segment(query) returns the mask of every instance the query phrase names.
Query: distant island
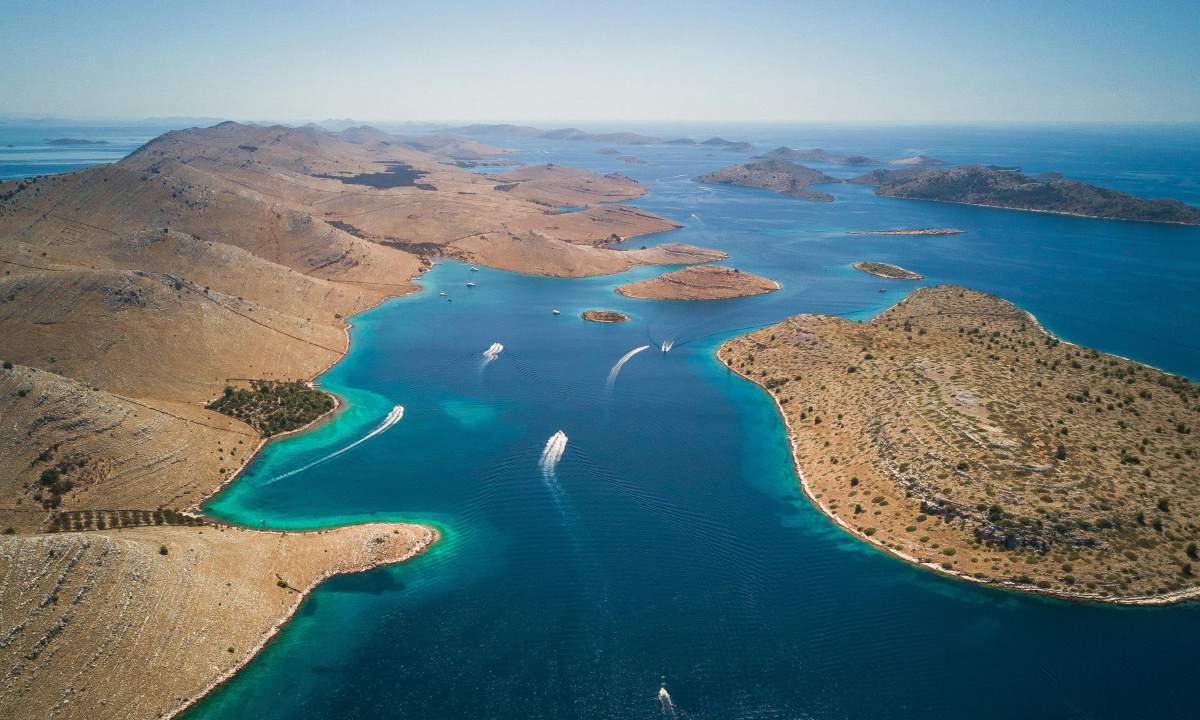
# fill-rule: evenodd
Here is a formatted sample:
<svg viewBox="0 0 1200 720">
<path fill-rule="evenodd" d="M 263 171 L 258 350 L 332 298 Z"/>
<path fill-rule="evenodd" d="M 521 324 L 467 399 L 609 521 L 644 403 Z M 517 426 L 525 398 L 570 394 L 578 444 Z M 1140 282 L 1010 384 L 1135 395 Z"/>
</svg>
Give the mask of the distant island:
<svg viewBox="0 0 1200 720">
<path fill-rule="evenodd" d="M 1200 223 L 1200 209 L 1175 200 L 1147 199 L 1065 178 L 1056 172 L 1029 177 L 1015 168 L 975 165 L 965 165 L 946 168 L 917 167 L 900 170 L 878 170 L 855 179 L 854 183 L 878 185 L 876 194 L 890 197 L 958 203 L 1008 209 L 1065 214 L 1097 218 L 1195 225 Z"/>
<path fill-rule="evenodd" d="M 755 147 L 749 142 L 728 140 L 718 136 L 699 142 L 690 138 L 677 138 L 666 140 L 660 137 L 625 131 L 619 132 L 593 133 L 576 128 L 563 128 L 547 130 L 530 126 L 510 124 L 473 124 L 449 129 L 447 132 L 474 135 L 519 137 L 630 145 L 650 145 L 659 144 L 679 146 L 693 146 L 722 149 L 732 152 L 751 153 Z M 606 148 L 600 151 L 604 154 L 617 154 L 616 149 Z"/>
<path fill-rule="evenodd" d="M 854 231 L 847 234 L 854 235 L 881 235 L 883 236 L 894 235 L 928 236 L 962 234 L 963 230 L 955 228 L 919 228 L 903 229 L 876 230 Z"/>
<path fill-rule="evenodd" d="M 1169 603 L 1200 597 L 1195 527 L 1200 518 L 1191 433 L 1200 387 L 1134 361 L 1059 341 L 1027 313 L 996 297 L 953 286 L 921 289 L 865 324 L 834 316 L 800 315 L 724 343 L 717 354 L 723 364 L 767 390 L 786 422 L 801 485 L 811 501 L 849 533 L 905 560 L 967 580 L 1073 598 L 1135 604 Z"/>
<path fill-rule="evenodd" d="M 720 137 L 714 137 L 699 143 L 701 146 L 714 147 L 733 152 L 751 152 L 753 149 L 753 145 L 747 142 L 730 141 Z"/>
<path fill-rule="evenodd" d="M 486 135 L 541 138 L 545 139 L 610 143 L 617 144 L 640 145 L 661 143 L 662 139 L 658 137 L 629 132 L 591 133 L 575 128 L 565 128 L 546 130 L 533 127 L 508 124 L 474 124 L 449 129 L 449 131 L 470 135 Z"/>
<path fill-rule="evenodd" d="M 794 162 L 817 162 L 842 166 L 881 165 L 881 161 L 862 155 L 841 155 L 830 153 L 822 149 L 796 150 L 786 146 L 781 146 L 761 156 L 763 157 L 784 160 Z"/>
<path fill-rule="evenodd" d="M 647 162 L 633 155 L 622 155 L 617 158 L 621 162 L 628 165 L 642 165 Z"/>
<path fill-rule="evenodd" d="M 647 299 L 672 300 L 704 300 L 727 299 L 763 294 L 775 291 L 781 287 L 778 282 L 732 268 L 710 265 L 700 265 L 669 272 L 656 278 L 620 285 L 616 292 L 626 296 Z"/>
<path fill-rule="evenodd" d="M 726 184 L 766 189 L 776 192 L 815 201 L 829 202 L 833 201 L 833 196 L 826 193 L 808 191 L 808 187 L 815 184 L 837 183 L 841 181 L 822 172 L 786 160 L 762 158 L 745 163 L 726 167 L 695 178 L 697 182 L 709 184 Z"/>
<path fill-rule="evenodd" d="M 862 272 L 888 279 L 907 280 L 916 280 L 923 279 L 922 275 L 893 264 L 869 261 L 861 261 L 853 263 L 852 267 Z"/>
<path fill-rule="evenodd" d="M 591 309 L 581 312 L 582 319 L 593 322 L 610 324 L 624 322 L 629 319 L 627 315 L 616 311 L 597 309 Z"/>
<path fill-rule="evenodd" d="M 77 138 L 58 138 L 45 140 L 47 144 L 53 146 L 79 146 L 102 145 L 108 145 L 109 141 L 99 140 L 93 140 Z"/>
<path fill-rule="evenodd" d="M 945 161 L 918 154 L 909 157 L 891 160 L 887 164 L 899 166 L 936 166 L 944 165 Z"/>
</svg>

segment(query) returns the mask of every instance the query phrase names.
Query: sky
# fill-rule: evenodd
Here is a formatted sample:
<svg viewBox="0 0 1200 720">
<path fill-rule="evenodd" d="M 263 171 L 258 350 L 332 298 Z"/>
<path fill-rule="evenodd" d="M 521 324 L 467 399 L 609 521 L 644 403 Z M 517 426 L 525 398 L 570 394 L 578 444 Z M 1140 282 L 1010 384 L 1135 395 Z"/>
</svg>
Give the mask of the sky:
<svg viewBox="0 0 1200 720">
<path fill-rule="evenodd" d="M 346 118 L 368 121 L 528 121 L 583 124 L 725 122 L 961 123 L 980 122 L 1200 122 L 1200 2 L 1018 2 L 1014 1 L 686 2 L 396 1 L 239 1 L 0 0 L 0 113 L 28 113 L 87 118 L 198 116 L 251 120 L 295 121 Z"/>
</svg>

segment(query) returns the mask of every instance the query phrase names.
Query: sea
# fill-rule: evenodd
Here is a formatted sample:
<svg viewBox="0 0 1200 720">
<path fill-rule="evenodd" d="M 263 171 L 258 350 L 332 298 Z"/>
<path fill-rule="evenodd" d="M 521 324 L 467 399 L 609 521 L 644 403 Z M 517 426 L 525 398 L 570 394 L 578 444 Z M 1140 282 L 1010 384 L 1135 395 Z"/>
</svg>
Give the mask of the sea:
<svg viewBox="0 0 1200 720">
<path fill-rule="evenodd" d="M 1121 607 L 1047 599 L 961 582 L 914 567 L 852 539 L 811 506 L 799 489 L 781 420 L 766 393 L 726 370 L 713 355 L 724 339 L 802 312 L 866 320 L 922 285 L 956 283 L 1010 299 L 1066 339 L 1200 380 L 1200 228 L 1080 218 L 877 197 L 864 185 L 827 185 L 836 201 L 821 204 L 754 189 L 700 185 L 693 177 L 750 156 L 704 146 L 617 146 L 645 164 L 625 164 L 593 143 L 498 136 L 478 139 L 511 148 L 514 163 L 553 163 L 627 175 L 646 185 L 648 194 L 629 203 L 680 223 L 682 230 L 627 241 L 632 248 L 677 241 L 723 249 L 731 266 L 779 280 L 783 289 L 766 296 L 714 302 L 661 302 L 620 297 L 615 286 L 663 271 L 657 267 L 586 279 L 545 278 L 440 262 L 419 280 L 422 290 L 354 317 L 350 353 L 318 380 L 347 407 L 311 431 L 274 442 L 205 511 L 224 521 L 265 528 L 308 529 L 381 519 L 431 523 L 443 540 L 409 563 L 331 579 L 307 597 L 294 618 L 249 666 L 188 713 L 189 720 L 331 718 L 1188 718 L 1196 716 L 1196 649 L 1200 634 L 1200 605 Z M 664 136 L 750 141 L 758 153 L 782 145 L 893 159 L 920 153 L 942 159 L 1052 171 L 1114 189 L 1200 205 L 1200 126 L 1022 125 L 924 127 L 747 125 L 631 128 Z M 112 159 L 139 141 L 112 129 L 126 144 L 65 151 L 17 143 L 0 161 L 2 174 L 59 171 Z M 921 282 L 889 281 L 852 270 L 857 260 L 892 262 L 925 275 Z M 855 232 L 907 227 L 956 227 L 963 235 L 878 237 Z M 589 307 L 624 311 L 630 322 L 604 326 L 579 319 Z M 851 177 L 856 169 L 812 164 L 836 176 Z M 406 409 L 399 423 L 385 422 L 397 404 Z"/>
</svg>

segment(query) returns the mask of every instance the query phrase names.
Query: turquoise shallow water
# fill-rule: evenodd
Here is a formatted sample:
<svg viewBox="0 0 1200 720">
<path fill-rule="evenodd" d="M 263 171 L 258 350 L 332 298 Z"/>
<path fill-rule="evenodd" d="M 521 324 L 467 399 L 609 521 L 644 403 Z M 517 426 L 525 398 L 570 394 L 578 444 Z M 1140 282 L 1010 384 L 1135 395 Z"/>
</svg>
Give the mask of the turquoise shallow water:
<svg viewBox="0 0 1200 720">
<path fill-rule="evenodd" d="M 382 518 L 433 522 L 446 536 L 431 552 L 404 565 L 331 580 L 316 591 L 274 643 L 240 675 L 190 713 L 190 718 L 635 718 L 1194 717 L 1194 644 L 1200 633 L 1200 606 L 1124 608 L 1068 604 L 970 586 L 920 571 L 861 545 L 836 529 L 801 497 L 790 463 L 783 428 L 767 396 L 714 362 L 714 347 L 731 334 L 803 311 L 867 317 L 913 288 L 850 271 L 854 259 L 882 260 L 1011 298 L 1070 339 L 1200 378 L 1196 340 L 1200 230 L 887 200 L 857 186 L 832 187 L 837 203 L 810 203 L 752 190 L 699 187 L 688 178 L 744 156 L 679 147 L 627 148 L 649 163 L 624 167 L 589 144 L 522 141 L 519 157 L 636 174 L 652 191 L 636 204 L 686 224 L 682 231 L 632 244 L 679 240 L 722 247 L 738 267 L 779 279 L 785 289 L 770 296 L 707 304 L 639 301 L 614 295 L 614 285 L 655 272 L 644 268 L 616 277 L 564 281 L 440 264 L 422 280 L 423 293 L 389 302 L 356 318 L 351 353 L 320 380 L 349 406 L 315 431 L 270 444 L 238 481 L 207 506 L 213 515 L 258 527 L 315 527 Z M 915 150 L 943 157 L 1056 169 L 1129 190 L 1197 201 L 1196 130 L 914 129 L 723 128 L 723 136 L 896 157 Z M 968 233 L 944 237 L 849 236 L 849 230 L 954 225 Z M 280 478 L 369 434 L 397 403 L 407 409 L 401 422 L 329 461 Z M 554 474 L 538 468 L 545 440 L 561 428 L 570 441 Z M 584 323 L 577 312 L 590 307 L 621 309 L 632 321 L 615 327 Z M 653 347 L 631 358 L 609 389 L 605 380 L 618 357 L 645 343 Z M 497 340 L 506 350 L 485 366 L 481 353 Z M 664 681 L 676 705 L 665 709 L 655 695 Z"/>
</svg>

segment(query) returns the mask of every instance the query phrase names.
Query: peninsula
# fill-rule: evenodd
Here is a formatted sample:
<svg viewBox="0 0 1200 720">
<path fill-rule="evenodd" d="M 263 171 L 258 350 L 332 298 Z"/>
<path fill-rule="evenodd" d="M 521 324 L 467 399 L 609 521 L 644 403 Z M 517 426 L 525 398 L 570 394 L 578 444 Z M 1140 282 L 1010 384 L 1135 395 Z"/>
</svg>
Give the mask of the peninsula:
<svg viewBox="0 0 1200 720">
<path fill-rule="evenodd" d="M 1046 332 L 1031 315 L 998 298 L 953 286 L 921 289 L 866 324 L 829 316 L 801 315 L 726 342 L 717 352 L 721 362 L 770 392 L 787 424 L 801 483 L 810 499 L 845 530 L 906 560 L 965 579 L 1071 598 L 1127 603 L 1167 603 L 1200 596 L 1196 534 L 1200 513 L 1200 482 L 1193 470 L 1198 449 L 1194 433 L 1200 388 L 1185 380 L 1129 360 L 1069 344 Z"/>
<path fill-rule="evenodd" d="M 888 279 L 909 280 L 918 280 L 923 279 L 922 275 L 893 264 L 878 262 L 861 261 L 853 263 L 853 267 L 858 270 L 865 273 Z"/>
<path fill-rule="evenodd" d="M 0 613 L 11 619 L 5 646 L 13 680 L 0 689 L 0 715 L 108 716 L 116 706 L 124 716 L 168 717 L 244 665 L 323 577 L 407 559 L 436 540 L 434 529 L 408 524 L 365 525 L 313 533 L 281 533 L 224 527 L 199 515 L 204 500 L 235 478 L 269 437 L 305 427 L 336 410 L 336 400 L 308 382 L 344 356 L 349 317 L 391 297 L 418 290 L 411 281 L 441 256 L 544 275 L 579 276 L 613 273 L 641 263 L 676 265 L 723 259 L 722 252 L 670 243 L 633 251 L 609 247 L 614 241 L 675 229 L 675 223 L 620 203 L 646 191 L 631 179 L 544 164 L 486 176 L 463 168 L 500 158 L 504 150 L 447 135 L 405 137 L 361 126 L 340 131 L 229 123 L 166 133 L 118 162 L 69 173 L 0 182 L 0 416 L 6 419 L 0 437 L 0 568 L 11 581 L 0 593 Z"/>
<path fill-rule="evenodd" d="M 808 190 L 811 185 L 837 183 L 841 181 L 822 172 L 786 160 L 762 158 L 720 169 L 695 178 L 696 182 L 707 184 L 725 184 L 765 189 L 779 193 L 814 201 L 830 202 L 834 199 L 832 195 Z"/>
<path fill-rule="evenodd" d="M 763 294 L 779 290 L 779 282 L 731 268 L 711 265 L 702 265 L 669 272 L 654 278 L 622 285 L 617 288 L 617 292 L 626 296 L 645 299 L 672 300 L 707 300 L 728 299 Z"/>
<path fill-rule="evenodd" d="M 977 165 L 966 165 L 947 168 L 920 167 L 897 170 L 881 170 L 856 178 L 852 182 L 877 185 L 876 194 L 889 197 L 957 203 L 999 208 L 1073 215 L 1096 218 L 1196 225 L 1200 224 L 1200 209 L 1175 200 L 1163 199 L 1147 199 L 1065 178 L 1055 172 L 1030 177 L 1013 168 Z"/>
</svg>

